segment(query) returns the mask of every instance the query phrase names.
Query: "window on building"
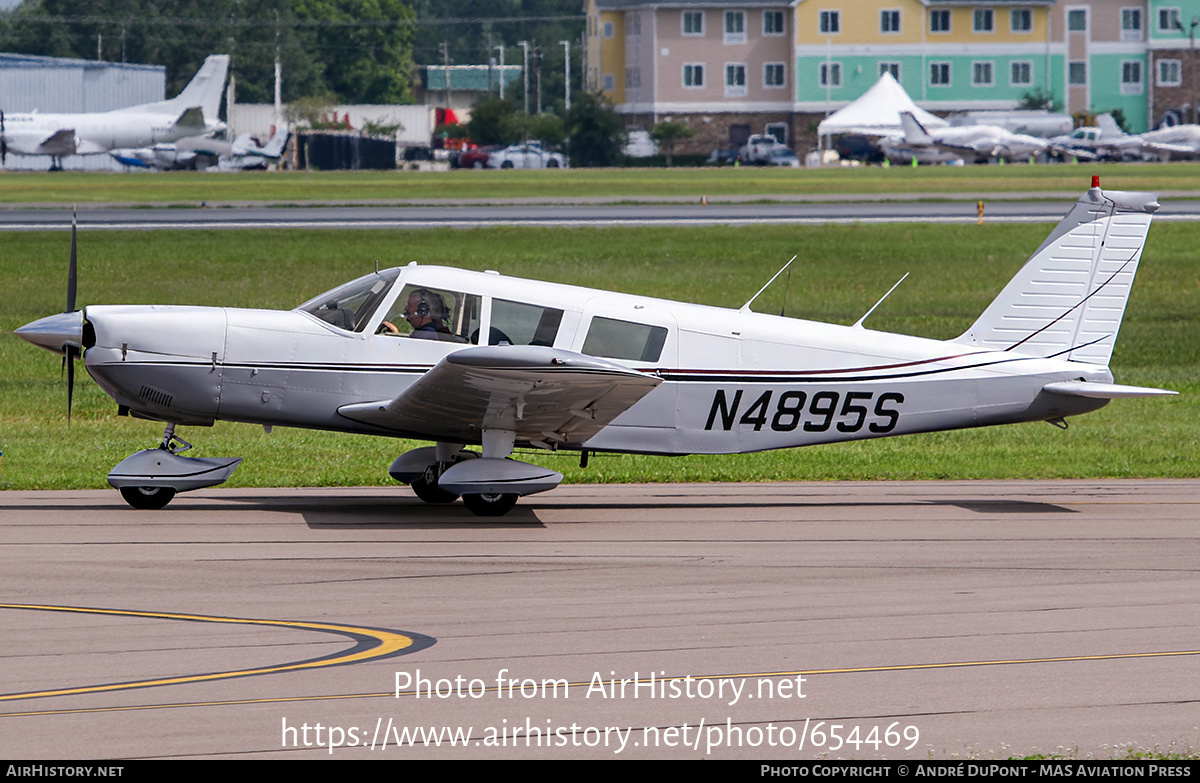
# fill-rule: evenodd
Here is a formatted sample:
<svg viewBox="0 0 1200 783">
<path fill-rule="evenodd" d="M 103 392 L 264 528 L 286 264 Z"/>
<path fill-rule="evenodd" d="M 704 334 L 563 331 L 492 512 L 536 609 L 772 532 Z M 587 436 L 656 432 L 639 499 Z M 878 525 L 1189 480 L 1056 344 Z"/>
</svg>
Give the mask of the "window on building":
<svg viewBox="0 0 1200 783">
<path fill-rule="evenodd" d="M 641 32 L 640 17 L 640 13 L 636 12 L 630 12 L 626 14 L 626 36 L 640 36 Z"/>
<path fill-rule="evenodd" d="M 763 12 L 763 34 L 768 36 L 781 35 L 785 34 L 784 21 L 784 13 L 781 11 L 775 11 L 769 10 Z"/>
<path fill-rule="evenodd" d="M 822 10 L 819 14 L 819 29 L 822 34 L 836 34 L 840 32 L 840 12 L 833 10 Z"/>
<path fill-rule="evenodd" d="M 993 62 L 974 62 L 972 65 L 972 84 L 975 86 L 993 86 Z"/>
<path fill-rule="evenodd" d="M 1142 9 L 1138 8 L 1124 8 L 1121 10 L 1122 26 L 1122 38 L 1125 40 L 1142 40 Z"/>
<path fill-rule="evenodd" d="M 1181 27 L 1180 18 L 1180 9 L 1175 6 L 1170 8 L 1160 8 L 1158 11 L 1158 31 L 1173 31 Z"/>
<path fill-rule="evenodd" d="M 1069 9 L 1067 13 L 1067 29 L 1071 32 L 1086 32 L 1088 27 L 1087 22 L 1087 9 L 1079 8 L 1074 9 Z"/>
<path fill-rule="evenodd" d="M 898 83 L 900 80 L 900 62 L 879 62 L 879 75 L 881 76 L 886 73 L 890 74 Z"/>
<path fill-rule="evenodd" d="M 786 123 L 768 123 L 765 127 L 765 134 L 773 137 L 781 144 L 787 144 L 787 131 L 788 127 Z"/>
<path fill-rule="evenodd" d="M 724 15 L 724 41 L 727 44 L 742 43 L 746 42 L 745 29 L 745 13 L 741 11 L 726 11 Z"/>
<path fill-rule="evenodd" d="M 1121 90 L 1122 94 L 1141 94 L 1143 90 L 1142 63 L 1139 61 L 1122 61 L 1122 71 Z"/>
<path fill-rule="evenodd" d="M 613 22 L 605 22 L 603 25 L 603 37 L 607 39 L 611 39 L 615 37 L 615 26 Z"/>
<path fill-rule="evenodd" d="M 1083 61 L 1073 61 L 1069 63 L 1068 74 L 1068 78 L 1069 84 L 1076 85 L 1087 85 L 1087 63 Z"/>
<path fill-rule="evenodd" d="M 1181 61 L 1176 59 L 1163 59 L 1158 61 L 1158 70 L 1157 81 L 1160 86 L 1178 86 L 1182 84 L 1181 73 Z"/>
<path fill-rule="evenodd" d="M 930 84 L 936 86 L 950 86 L 951 82 L 951 64 L 947 62 L 935 62 L 930 64 Z"/>
<path fill-rule="evenodd" d="M 615 74 L 605 73 L 603 76 L 603 90 L 607 92 L 611 92 L 615 91 Z"/>
<path fill-rule="evenodd" d="M 973 14 L 974 24 L 973 30 L 978 33 L 989 33 L 994 31 L 994 11 L 991 9 L 975 9 Z"/>
<path fill-rule="evenodd" d="M 786 87 L 786 72 L 784 63 L 766 63 L 764 66 L 764 86 L 770 88 Z"/>
<path fill-rule="evenodd" d="M 635 89 L 640 88 L 640 67 L 628 67 L 625 72 L 625 84 L 627 89 Z"/>
<path fill-rule="evenodd" d="M 728 97 L 738 97 L 746 95 L 746 68 L 745 64 L 735 63 L 725 65 L 725 95 Z"/>
<path fill-rule="evenodd" d="M 1028 86 L 1032 84 L 1032 63 L 1028 61 L 1015 61 L 1011 63 L 1010 80 L 1010 84 L 1014 86 Z"/>
<path fill-rule="evenodd" d="M 692 36 L 704 36 L 704 13 L 701 11 L 687 11 L 682 14 L 683 35 Z"/>
<path fill-rule="evenodd" d="M 700 88 L 704 86 L 704 64 L 685 64 L 683 67 L 683 87 Z"/>
<path fill-rule="evenodd" d="M 821 63 L 819 69 L 819 83 L 821 87 L 841 87 L 841 64 L 837 62 L 830 62 L 828 63 Z"/>
<path fill-rule="evenodd" d="M 880 29 L 881 33 L 897 33 L 901 32 L 900 24 L 901 14 L 900 10 L 896 9 L 885 9 L 880 11 Z"/>
<path fill-rule="evenodd" d="M 1014 32 L 1031 32 L 1033 28 L 1032 17 L 1032 10 L 1027 8 L 1018 8 L 1011 11 L 1010 20 L 1011 30 Z"/>
<path fill-rule="evenodd" d="M 930 32 L 937 33 L 947 33 L 951 32 L 951 11 L 947 9 L 932 10 L 929 12 L 930 28 Z"/>
</svg>

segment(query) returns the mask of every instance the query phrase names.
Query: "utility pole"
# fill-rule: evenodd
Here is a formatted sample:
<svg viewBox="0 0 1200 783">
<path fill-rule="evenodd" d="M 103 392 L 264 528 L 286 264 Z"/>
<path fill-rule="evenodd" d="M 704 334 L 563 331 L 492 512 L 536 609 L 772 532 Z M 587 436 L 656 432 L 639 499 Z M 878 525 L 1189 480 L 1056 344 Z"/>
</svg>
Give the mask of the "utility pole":
<svg viewBox="0 0 1200 783">
<path fill-rule="evenodd" d="M 445 41 L 438 45 L 442 55 L 443 63 L 443 71 L 445 82 L 445 106 L 449 109 L 451 101 L 451 94 L 449 66 L 450 60 L 448 52 L 448 42 Z"/>
<path fill-rule="evenodd" d="M 570 95 L 571 97 L 570 56 L 570 43 L 567 39 L 559 42 L 564 48 L 565 89 L 565 112 L 569 112 L 571 104 Z"/>
<path fill-rule="evenodd" d="M 276 28 L 275 33 L 274 88 L 274 103 L 275 125 L 276 129 L 280 128 L 283 123 L 281 92 L 281 75 L 282 71 L 280 46 L 281 30 L 278 11 L 275 11 Z M 227 114 L 234 108 L 227 105 Z"/>
<path fill-rule="evenodd" d="M 529 107 L 529 41 L 521 41 L 517 44 L 523 48 L 523 66 L 524 88 L 523 111 L 528 114 Z"/>
<path fill-rule="evenodd" d="M 505 46 L 501 44 L 493 48 L 499 49 L 500 61 L 500 82 L 499 95 L 500 99 L 504 100 L 505 78 Z"/>
</svg>

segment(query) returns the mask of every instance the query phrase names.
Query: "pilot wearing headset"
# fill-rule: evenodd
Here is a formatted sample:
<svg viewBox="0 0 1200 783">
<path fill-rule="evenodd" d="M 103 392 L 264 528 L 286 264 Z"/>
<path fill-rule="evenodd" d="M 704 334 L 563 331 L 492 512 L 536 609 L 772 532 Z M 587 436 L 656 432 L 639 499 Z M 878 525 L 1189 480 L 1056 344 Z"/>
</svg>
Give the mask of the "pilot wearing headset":
<svg viewBox="0 0 1200 783">
<path fill-rule="evenodd" d="M 441 335 L 450 335 L 451 331 L 446 325 L 447 311 L 444 299 L 438 294 L 423 288 L 411 291 L 403 315 L 413 329 L 409 337 L 420 339 L 447 339 Z"/>
</svg>

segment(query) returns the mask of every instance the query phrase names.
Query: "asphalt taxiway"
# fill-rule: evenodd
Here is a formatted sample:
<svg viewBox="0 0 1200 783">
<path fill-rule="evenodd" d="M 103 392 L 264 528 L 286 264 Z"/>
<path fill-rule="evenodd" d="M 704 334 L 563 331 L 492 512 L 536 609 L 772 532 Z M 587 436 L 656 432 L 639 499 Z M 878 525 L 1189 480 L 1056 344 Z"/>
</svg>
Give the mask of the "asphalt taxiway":
<svg viewBox="0 0 1200 783">
<path fill-rule="evenodd" d="M 2 493 L 0 500 L 0 739 L 6 757 L 42 759 L 136 757 L 531 758 L 991 758 L 1063 747 L 1081 757 L 1119 755 L 1119 747 L 1200 743 L 1200 480 L 1041 482 L 832 483 L 570 486 L 528 499 L 500 520 L 479 520 L 459 506 L 425 507 L 403 487 L 282 490 L 216 489 L 181 495 L 165 511 L 132 511 L 111 491 Z"/>
</svg>

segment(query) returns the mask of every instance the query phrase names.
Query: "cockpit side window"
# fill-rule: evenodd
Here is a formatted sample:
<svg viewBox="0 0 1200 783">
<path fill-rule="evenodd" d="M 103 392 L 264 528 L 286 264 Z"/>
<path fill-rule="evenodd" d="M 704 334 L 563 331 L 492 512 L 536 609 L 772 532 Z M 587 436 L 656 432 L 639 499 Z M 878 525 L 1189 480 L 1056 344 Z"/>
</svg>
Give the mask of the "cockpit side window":
<svg viewBox="0 0 1200 783">
<path fill-rule="evenodd" d="M 428 339 L 461 343 L 476 343 L 481 314 L 481 296 L 409 284 L 405 287 L 379 327 L 378 334 L 417 339 Z"/>
<path fill-rule="evenodd" d="M 562 310 L 506 300 L 494 299 L 492 304 L 491 323 L 488 345 L 529 345 L 552 346 L 557 335 L 563 314 Z"/>
<path fill-rule="evenodd" d="M 399 270 L 389 270 L 384 272 L 371 274 L 355 280 L 315 297 L 300 305 L 297 309 L 304 311 L 338 328 L 350 331 L 363 331 L 399 275 Z"/>
<path fill-rule="evenodd" d="M 658 361 L 662 353 L 668 331 L 665 327 L 648 325 L 603 317 L 593 317 L 581 351 L 585 354 L 593 356 L 647 362 Z"/>
</svg>

